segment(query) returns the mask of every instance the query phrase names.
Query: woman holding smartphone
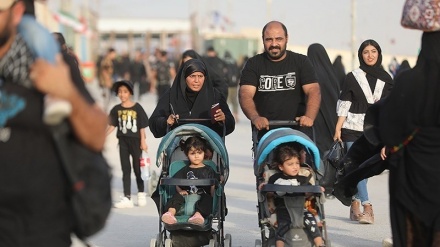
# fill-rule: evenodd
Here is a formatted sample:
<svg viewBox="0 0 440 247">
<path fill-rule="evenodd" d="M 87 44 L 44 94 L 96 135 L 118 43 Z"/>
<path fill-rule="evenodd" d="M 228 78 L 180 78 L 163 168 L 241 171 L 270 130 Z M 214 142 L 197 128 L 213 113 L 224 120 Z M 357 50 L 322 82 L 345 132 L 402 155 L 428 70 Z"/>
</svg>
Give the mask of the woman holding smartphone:
<svg viewBox="0 0 440 247">
<path fill-rule="evenodd" d="M 223 134 L 223 124 L 226 128 L 226 135 L 232 133 L 235 128 L 235 121 L 224 96 L 218 90 L 214 88 L 211 81 L 205 64 L 200 59 L 190 59 L 182 64 L 171 88 L 160 99 L 150 119 L 149 124 L 150 130 L 156 138 L 162 137 L 167 133 L 167 129 L 172 129 L 179 125 L 178 119 L 204 119 L 212 121 L 203 121 L 198 123 L 208 126 L 222 136 Z M 218 108 L 214 105 L 218 104 Z"/>
</svg>

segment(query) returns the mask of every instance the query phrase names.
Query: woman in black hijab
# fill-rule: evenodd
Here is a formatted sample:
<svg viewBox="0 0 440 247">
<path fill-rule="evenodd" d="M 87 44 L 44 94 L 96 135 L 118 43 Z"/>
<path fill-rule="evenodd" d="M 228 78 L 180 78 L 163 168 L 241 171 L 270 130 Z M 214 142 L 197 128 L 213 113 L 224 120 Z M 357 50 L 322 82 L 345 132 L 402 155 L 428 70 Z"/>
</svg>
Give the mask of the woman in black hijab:
<svg viewBox="0 0 440 247">
<path fill-rule="evenodd" d="M 365 114 L 370 106 L 384 97 L 388 95 L 393 85 L 393 81 L 391 77 L 382 67 L 382 55 L 380 45 L 375 41 L 370 39 L 363 42 L 359 48 L 358 55 L 360 67 L 347 74 L 337 105 L 337 109 L 338 120 L 336 125 L 334 139 L 345 143 L 348 150 L 355 141 L 363 134 Z M 353 198 L 350 209 L 350 219 L 363 224 L 370 224 L 374 223 L 374 216 L 372 206 L 368 197 L 367 184 L 367 180 L 365 179 L 358 183 L 357 188 L 358 192 Z M 361 203 L 365 211 L 361 213 L 360 208 Z"/>
<path fill-rule="evenodd" d="M 342 56 L 340 55 L 338 55 L 335 59 L 332 65 L 333 65 L 334 71 L 339 84 L 339 87 L 342 88 L 346 75 L 345 68 L 342 62 Z"/>
<path fill-rule="evenodd" d="M 156 138 L 163 137 L 167 132 L 168 127 L 173 130 L 178 124 L 178 119 L 211 119 L 211 107 L 215 104 L 219 103 L 219 108 L 214 116 L 214 122 L 208 121 L 204 121 L 199 123 L 209 127 L 215 131 L 221 136 L 223 135 L 223 124 L 226 128 L 226 135 L 232 133 L 235 127 L 235 121 L 223 95 L 214 88 L 210 79 L 209 74 L 204 63 L 198 59 L 192 59 L 185 62 L 180 66 L 179 71 L 171 87 L 159 100 L 158 104 L 153 112 L 149 122 L 149 126 L 151 131 Z"/>
<path fill-rule="evenodd" d="M 316 139 L 316 143 L 321 155 L 322 156 L 325 151 L 329 150 L 333 142 L 334 130 L 334 126 L 336 126 L 337 119 L 337 115 L 335 110 L 339 95 L 340 87 L 331 62 L 325 48 L 320 44 L 315 43 L 309 46 L 307 54 L 317 74 L 321 92 L 321 105 L 317 116 L 314 122 L 314 127 Z"/>
<path fill-rule="evenodd" d="M 380 126 L 379 131 L 382 141 L 391 152 L 388 156 L 390 167 L 389 189 L 391 222 L 394 246 L 440 246 L 440 188 L 439 184 L 440 172 L 440 111 L 440 32 L 424 32 L 422 38 L 422 46 L 416 65 L 413 69 L 405 71 L 396 79 L 396 86 L 381 108 L 380 113 Z"/>
<path fill-rule="evenodd" d="M 212 67 L 205 63 L 206 66 L 212 82 L 213 83 L 213 87 L 215 88 L 227 98 L 228 94 L 228 83 L 225 76 L 223 75 L 219 75 Z M 182 58 L 181 63 L 183 63 L 189 60 L 190 59 L 198 59 L 202 61 L 204 61 L 202 56 L 199 55 L 196 51 L 192 50 L 187 50 L 182 54 Z"/>
</svg>

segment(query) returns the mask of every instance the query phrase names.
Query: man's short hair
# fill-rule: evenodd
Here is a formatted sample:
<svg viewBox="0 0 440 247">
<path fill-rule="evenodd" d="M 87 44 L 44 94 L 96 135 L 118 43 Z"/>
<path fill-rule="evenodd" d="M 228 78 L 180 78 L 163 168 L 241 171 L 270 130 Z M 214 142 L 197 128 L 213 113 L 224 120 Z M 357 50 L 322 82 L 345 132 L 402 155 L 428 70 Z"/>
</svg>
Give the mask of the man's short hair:
<svg viewBox="0 0 440 247">
<path fill-rule="evenodd" d="M 282 27 L 285 33 L 286 38 L 288 35 L 287 29 L 285 25 L 282 23 L 278 21 L 270 21 L 272 22 L 268 22 L 263 28 L 262 32 L 262 36 L 264 39 L 264 33 L 268 25 L 274 23 L 279 23 Z"/>
</svg>

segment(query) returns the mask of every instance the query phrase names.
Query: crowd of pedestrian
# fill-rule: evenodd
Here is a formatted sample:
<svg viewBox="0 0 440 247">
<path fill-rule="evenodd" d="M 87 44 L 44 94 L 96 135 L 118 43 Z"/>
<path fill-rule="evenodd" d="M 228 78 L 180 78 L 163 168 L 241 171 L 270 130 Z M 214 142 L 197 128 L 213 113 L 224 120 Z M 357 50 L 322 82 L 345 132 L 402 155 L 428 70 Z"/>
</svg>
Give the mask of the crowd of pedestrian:
<svg viewBox="0 0 440 247">
<path fill-rule="evenodd" d="M 327 152 L 334 141 L 344 142 L 347 150 L 364 140 L 370 140 L 364 132 L 365 120 L 371 106 L 378 107 L 377 137 L 382 157 L 390 171 L 391 215 L 392 231 L 396 246 L 436 246 L 440 241 L 439 199 L 426 195 L 428 191 L 436 191 L 439 172 L 433 165 L 440 153 L 439 141 L 439 97 L 440 32 L 422 33 L 422 48 L 416 66 L 412 69 L 406 59 L 400 63 L 394 58 L 386 71 L 382 64 L 382 48 L 374 39 L 363 40 L 358 49 L 359 67 L 346 74 L 340 55 L 332 63 L 323 45 L 317 43 L 310 45 L 306 55 L 287 50 L 289 35 L 285 25 L 277 21 L 268 22 L 262 29 L 263 52 L 252 57 L 234 58 L 229 50 L 220 57 L 214 47 L 208 47 L 201 56 L 194 49 L 178 54 L 176 61 L 167 50 L 156 49 L 152 55 L 140 49 L 133 51 L 133 58 L 110 47 L 96 62 L 98 84 L 102 89 L 104 104 L 100 109 L 86 89 L 79 71 L 79 64 L 72 51 L 68 49 L 61 33 L 54 34 L 60 48 L 52 61 L 34 48 L 25 28 L 36 24 L 35 19 L 28 19 L 33 1 L 1 0 L 0 17 L 4 26 L 0 34 L 0 157 L 2 157 L 0 179 L 0 246 L 69 246 L 72 227 L 65 178 L 58 164 L 56 149 L 47 130 L 48 121 L 44 121 L 45 97 L 51 97 L 66 102 L 69 108 L 62 117 L 69 120 L 78 139 L 90 149 L 98 153 L 102 151 L 106 135 L 116 129 L 119 142 L 124 197 L 114 205 L 118 208 L 130 208 L 134 206 L 131 197 L 131 170 L 135 174 L 138 191 L 138 206 L 146 206 L 145 182 L 141 176 L 139 160 L 142 151 L 148 151 L 146 135 L 147 127 L 158 139 L 177 126 L 179 119 L 214 118 L 207 125 L 220 135 L 232 133 L 239 118 L 239 106 L 251 124 L 251 128 L 259 131 L 261 137 L 269 128 L 269 120 L 297 120 L 300 130 L 314 138 L 321 155 Z M 362 224 L 374 224 L 373 205 L 368 196 L 366 177 L 358 181 L 351 199 L 349 218 Z M 157 106 L 150 119 L 138 101 L 147 92 L 157 95 Z M 114 106 L 109 106 L 112 93 L 117 95 L 122 102 Z M 23 198 L 25 206 L 17 207 L 13 198 Z M 37 171 L 40 176 L 21 173 L 26 169 Z M 217 102 L 220 106 L 211 117 L 210 110 Z M 30 138 L 37 143 L 31 145 L 24 141 Z M 349 156 L 356 152 L 356 148 L 347 154 Z M 10 70 L 9 63 L 17 66 Z M 423 174 L 432 174 L 430 179 Z"/>
</svg>

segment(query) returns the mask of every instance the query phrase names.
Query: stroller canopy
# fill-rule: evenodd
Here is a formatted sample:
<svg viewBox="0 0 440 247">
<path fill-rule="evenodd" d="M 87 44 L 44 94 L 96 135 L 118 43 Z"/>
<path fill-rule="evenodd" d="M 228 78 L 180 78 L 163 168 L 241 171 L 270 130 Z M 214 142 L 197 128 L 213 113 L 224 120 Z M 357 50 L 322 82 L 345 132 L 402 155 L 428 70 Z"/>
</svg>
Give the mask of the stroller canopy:
<svg viewBox="0 0 440 247">
<path fill-rule="evenodd" d="M 307 135 L 300 131 L 289 128 L 278 128 L 269 131 L 262 137 L 257 147 L 255 154 L 254 172 L 257 177 L 259 169 L 269 154 L 271 152 L 279 145 L 284 143 L 295 142 L 303 145 L 308 153 L 312 155 L 315 167 L 319 170 L 320 162 L 320 156 L 319 151 L 317 147 L 314 143 Z"/>
<path fill-rule="evenodd" d="M 208 127 L 199 124 L 189 123 L 177 127 L 171 131 L 166 134 L 162 139 L 159 145 L 157 152 L 157 157 L 162 157 L 163 154 L 169 157 L 179 144 L 180 141 L 183 137 L 195 135 L 196 134 L 201 136 L 206 139 L 212 148 L 221 158 L 226 168 L 228 168 L 229 159 L 228 158 L 228 154 L 224 143 L 221 137 L 214 131 Z M 161 166 L 162 159 L 158 158 L 156 160 L 156 166 L 159 167 Z"/>
</svg>

